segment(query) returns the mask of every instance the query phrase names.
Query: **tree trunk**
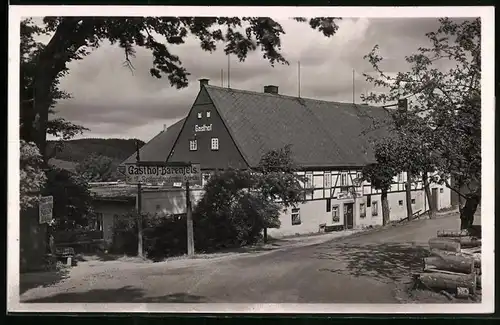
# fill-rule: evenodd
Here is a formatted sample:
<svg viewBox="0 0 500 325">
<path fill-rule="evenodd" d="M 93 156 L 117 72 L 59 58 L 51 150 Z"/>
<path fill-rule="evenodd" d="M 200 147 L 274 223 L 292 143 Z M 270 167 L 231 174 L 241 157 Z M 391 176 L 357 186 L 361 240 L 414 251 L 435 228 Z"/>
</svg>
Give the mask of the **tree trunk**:
<svg viewBox="0 0 500 325">
<path fill-rule="evenodd" d="M 465 254 L 462 252 L 457 252 L 445 251 L 437 249 L 431 249 L 431 255 L 433 256 L 437 256 L 446 260 L 447 256 L 455 256 L 465 258 L 463 259 L 472 258 L 474 261 L 474 267 L 477 268 L 481 268 L 481 261 L 480 254 Z"/>
<path fill-rule="evenodd" d="M 267 243 L 268 242 L 267 227 L 264 227 L 263 232 L 263 237 L 264 243 Z"/>
<path fill-rule="evenodd" d="M 460 216 L 461 224 L 460 229 L 470 229 L 474 221 L 474 215 L 480 202 L 481 198 L 480 189 L 474 192 L 467 195 L 466 198 L 465 205 L 460 210 Z"/>
<path fill-rule="evenodd" d="M 450 230 L 439 230 L 437 233 L 437 237 L 465 237 L 469 236 L 469 233 L 465 230 L 458 231 Z"/>
<path fill-rule="evenodd" d="M 455 252 L 460 252 L 461 248 L 461 246 L 459 242 L 454 241 L 441 238 L 431 238 L 428 243 L 431 250 L 437 249 L 438 250 L 448 251 Z"/>
<path fill-rule="evenodd" d="M 473 237 L 455 237 L 457 238 L 447 237 L 450 239 L 456 242 L 459 242 L 461 246 L 461 248 L 466 248 L 481 247 L 481 240 L 478 239 Z"/>
<path fill-rule="evenodd" d="M 33 84 L 34 93 L 33 114 L 35 118 L 36 128 L 36 143 L 44 159 L 45 164 L 47 164 L 46 140 L 47 138 L 47 125 L 51 99 L 50 94 L 53 81 L 57 78 L 58 74 L 65 69 L 66 63 L 70 57 L 69 48 L 76 50 L 85 44 L 85 36 L 78 39 L 74 39 L 74 32 L 77 25 L 81 18 L 75 17 L 67 17 L 60 22 L 54 34 L 38 58 Z"/>
<path fill-rule="evenodd" d="M 475 293 L 476 285 L 476 273 L 459 275 L 460 274 L 449 274 L 439 273 L 424 273 L 420 274 L 419 281 L 429 288 L 437 291 L 444 290 L 448 292 L 457 293 L 457 288 L 467 288 L 470 293 Z"/>
<path fill-rule="evenodd" d="M 381 197 L 382 210 L 383 220 L 383 224 L 384 226 L 388 224 L 390 220 L 390 210 L 387 196 L 388 196 L 387 190 L 382 190 Z"/>
<path fill-rule="evenodd" d="M 429 208 L 429 218 L 432 219 L 435 217 L 436 208 L 432 199 L 431 194 L 430 185 L 428 179 L 428 175 L 427 171 L 424 171 L 423 176 L 422 176 L 425 193 L 427 200 Z"/>
<path fill-rule="evenodd" d="M 411 201 L 412 200 L 411 193 L 411 174 L 408 170 L 407 174 L 406 189 L 405 188 L 406 194 L 406 203 L 407 211 L 408 221 L 411 221 L 413 218 L 412 206 Z"/>
<path fill-rule="evenodd" d="M 466 274 L 470 274 L 474 272 L 474 262 L 472 258 L 466 258 L 459 256 L 448 255 L 443 257 L 433 256 L 424 258 L 424 271 L 432 271 L 436 269 L 441 270 L 453 272 L 457 272 Z"/>
</svg>

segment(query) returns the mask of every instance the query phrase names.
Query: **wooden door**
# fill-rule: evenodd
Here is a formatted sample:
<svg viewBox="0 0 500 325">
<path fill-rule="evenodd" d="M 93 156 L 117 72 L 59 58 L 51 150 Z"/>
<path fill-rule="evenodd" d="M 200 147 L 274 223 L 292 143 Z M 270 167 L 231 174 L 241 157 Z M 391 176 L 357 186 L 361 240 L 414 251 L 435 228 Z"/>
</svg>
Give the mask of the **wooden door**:
<svg viewBox="0 0 500 325">
<path fill-rule="evenodd" d="M 344 203 L 344 224 L 346 229 L 352 229 L 353 227 L 353 210 L 354 204 L 352 203 Z"/>
</svg>

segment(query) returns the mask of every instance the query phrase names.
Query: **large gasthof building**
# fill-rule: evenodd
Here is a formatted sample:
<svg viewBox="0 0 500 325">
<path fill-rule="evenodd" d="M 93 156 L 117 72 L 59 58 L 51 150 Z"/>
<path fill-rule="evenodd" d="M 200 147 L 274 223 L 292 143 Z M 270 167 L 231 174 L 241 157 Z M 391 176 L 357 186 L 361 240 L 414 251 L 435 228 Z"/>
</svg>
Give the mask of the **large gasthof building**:
<svg viewBox="0 0 500 325">
<path fill-rule="evenodd" d="M 336 226 L 340 229 L 351 228 L 382 224 L 381 193 L 365 182 L 359 182 L 361 170 L 366 165 L 375 161 L 370 138 L 384 137 L 388 132 L 381 128 L 372 128 L 373 120 L 383 120 L 390 117 L 384 108 L 279 95 L 278 86 L 265 86 L 263 92 L 256 92 L 211 86 L 206 79 L 201 79 L 199 92 L 187 116 L 159 134 L 140 149 L 141 161 L 193 162 L 201 164 L 204 181 L 216 170 L 223 170 L 227 168 L 246 169 L 256 167 L 264 153 L 290 144 L 294 159 L 301 168 L 300 174 L 305 176 L 304 193 L 305 202 L 295 208 L 282 212 L 280 229 L 269 229 L 269 234 L 275 237 L 316 232 L 323 227 Z M 392 221 L 406 218 L 405 172 L 395 177 L 388 196 Z M 414 212 L 424 213 L 429 206 L 420 181 L 412 186 L 411 202 Z M 448 208 L 451 204 L 450 190 L 444 186 L 431 184 L 432 199 L 438 209 Z M 123 163 L 135 162 L 134 154 Z M 155 203 L 155 210 L 162 209 Z M 144 201 L 143 208 L 149 204 Z"/>
</svg>

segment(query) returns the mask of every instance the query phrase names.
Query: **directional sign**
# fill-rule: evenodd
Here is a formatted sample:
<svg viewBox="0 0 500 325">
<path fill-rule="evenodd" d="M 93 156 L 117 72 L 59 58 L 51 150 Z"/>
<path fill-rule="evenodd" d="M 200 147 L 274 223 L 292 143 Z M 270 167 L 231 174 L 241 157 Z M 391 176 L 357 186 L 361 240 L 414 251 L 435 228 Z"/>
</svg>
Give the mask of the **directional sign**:
<svg viewBox="0 0 500 325">
<path fill-rule="evenodd" d="M 41 198 L 39 202 L 39 222 L 40 224 L 47 223 L 51 221 L 53 217 L 53 196 L 46 196 Z"/>
<path fill-rule="evenodd" d="M 202 185 L 201 169 L 199 164 L 193 164 L 181 166 L 176 164 L 169 165 L 165 163 L 153 164 L 145 164 L 140 162 L 138 163 L 129 163 L 125 165 L 125 170 L 126 182 L 130 184 L 140 184 L 151 183 L 155 184 L 162 183 L 170 184 L 179 183 L 184 183 L 188 180 L 191 185 Z"/>
</svg>

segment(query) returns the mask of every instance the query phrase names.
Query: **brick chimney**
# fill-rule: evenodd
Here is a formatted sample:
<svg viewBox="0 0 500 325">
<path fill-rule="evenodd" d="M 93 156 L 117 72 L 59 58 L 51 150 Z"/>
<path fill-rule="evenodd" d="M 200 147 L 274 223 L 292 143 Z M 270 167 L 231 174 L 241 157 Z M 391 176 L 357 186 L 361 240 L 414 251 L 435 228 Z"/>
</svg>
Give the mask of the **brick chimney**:
<svg viewBox="0 0 500 325">
<path fill-rule="evenodd" d="M 209 83 L 209 79 L 203 78 L 201 79 L 199 79 L 200 86 L 200 90 L 204 85 L 208 85 Z"/>
<path fill-rule="evenodd" d="M 278 94 L 278 86 L 272 85 L 266 85 L 268 86 L 264 86 L 264 93 L 274 94 Z"/>
</svg>

